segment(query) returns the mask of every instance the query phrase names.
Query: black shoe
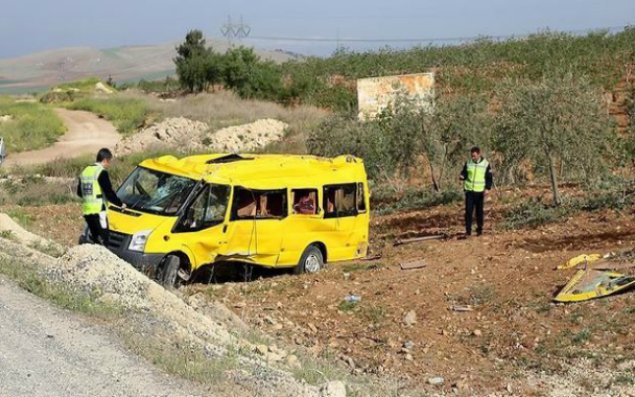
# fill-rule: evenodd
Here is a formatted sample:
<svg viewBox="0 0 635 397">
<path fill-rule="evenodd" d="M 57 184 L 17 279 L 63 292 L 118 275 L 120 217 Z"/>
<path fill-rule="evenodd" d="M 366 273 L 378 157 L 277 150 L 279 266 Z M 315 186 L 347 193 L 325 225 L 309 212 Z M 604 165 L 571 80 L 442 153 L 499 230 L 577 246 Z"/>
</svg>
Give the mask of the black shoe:
<svg viewBox="0 0 635 397">
<path fill-rule="evenodd" d="M 483 235 L 482 234 L 482 231 L 477 231 L 476 235 L 479 236 Z"/>
</svg>

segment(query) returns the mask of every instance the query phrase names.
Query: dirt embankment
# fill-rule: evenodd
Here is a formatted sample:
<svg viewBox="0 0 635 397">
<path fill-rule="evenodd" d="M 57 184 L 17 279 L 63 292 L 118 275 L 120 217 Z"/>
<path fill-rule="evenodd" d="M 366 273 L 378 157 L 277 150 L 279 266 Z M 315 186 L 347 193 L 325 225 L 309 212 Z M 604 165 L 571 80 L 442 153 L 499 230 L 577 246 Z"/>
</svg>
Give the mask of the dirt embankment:
<svg viewBox="0 0 635 397">
<path fill-rule="evenodd" d="M 344 397 L 343 383 L 323 378 L 321 387 L 308 384 L 296 374 L 311 370 L 305 365 L 310 365 L 293 352 L 277 346 L 265 336 L 257 336 L 240 319 L 219 303 L 211 303 L 199 296 L 189 296 L 186 301 L 173 293 L 164 289 L 101 246 L 87 245 L 73 247 L 60 257 L 56 258 L 27 247 L 21 242 L 8 240 L 0 236 L 0 260 L 18 264 L 25 260 L 35 265 L 39 274 L 54 285 L 62 286 L 73 293 L 91 297 L 98 303 L 122 309 L 126 319 L 121 321 L 115 333 L 124 340 L 132 340 L 132 346 L 151 344 L 151 349 L 164 353 L 155 361 L 163 362 L 178 361 L 182 354 L 192 358 L 185 360 L 184 366 L 191 360 L 214 369 L 215 384 L 228 395 L 245 396 Z M 81 350 L 81 346 L 75 353 L 82 361 L 91 355 L 90 349 Z M 15 224 L 15 236 L 32 238 Z M 3 322 L 3 327 L 10 327 L 12 333 L 18 324 Z M 14 349 L 3 354 L 18 354 Z M 186 373 L 191 373 L 197 369 L 188 369 Z"/>
<path fill-rule="evenodd" d="M 153 150 L 168 149 L 186 151 L 210 151 L 233 152 L 253 151 L 263 148 L 269 144 L 281 140 L 288 125 L 282 122 L 272 119 L 262 119 L 251 123 L 228 127 L 211 133 L 207 124 L 202 122 L 190 120 L 183 117 L 165 119 L 159 123 L 151 126 L 130 137 L 125 139 L 117 145 L 116 151 L 118 155 L 123 155 L 146 150 Z"/>
</svg>

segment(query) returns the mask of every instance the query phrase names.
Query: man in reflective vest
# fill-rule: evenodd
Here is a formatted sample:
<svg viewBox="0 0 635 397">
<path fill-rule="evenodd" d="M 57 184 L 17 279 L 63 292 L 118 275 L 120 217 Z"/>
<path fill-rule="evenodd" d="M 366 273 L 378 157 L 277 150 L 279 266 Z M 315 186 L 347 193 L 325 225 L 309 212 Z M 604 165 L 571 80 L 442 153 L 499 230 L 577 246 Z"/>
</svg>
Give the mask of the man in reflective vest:
<svg viewBox="0 0 635 397">
<path fill-rule="evenodd" d="M 113 156 L 109 149 L 105 148 L 98 151 L 96 159 L 96 163 L 85 168 L 80 175 L 77 190 L 77 195 L 82 198 L 82 211 L 90 232 L 91 238 L 94 243 L 106 245 L 108 236 L 108 229 L 106 212 L 108 202 L 120 207 L 125 208 L 125 204 L 119 199 L 113 189 L 107 170 L 111 163 Z"/>
<path fill-rule="evenodd" d="M 483 231 L 484 215 L 483 209 L 484 205 L 484 201 L 487 191 L 491 189 L 493 181 L 492 173 L 488 161 L 481 156 L 480 148 L 474 146 L 470 151 L 471 155 L 471 159 L 466 162 L 460 175 L 460 180 L 463 181 L 465 196 L 465 218 L 466 236 L 470 236 L 472 232 L 472 227 L 473 213 L 476 212 L 477 227 L 476 231 L 477 235 L 481 235 Z"/>
</svg>

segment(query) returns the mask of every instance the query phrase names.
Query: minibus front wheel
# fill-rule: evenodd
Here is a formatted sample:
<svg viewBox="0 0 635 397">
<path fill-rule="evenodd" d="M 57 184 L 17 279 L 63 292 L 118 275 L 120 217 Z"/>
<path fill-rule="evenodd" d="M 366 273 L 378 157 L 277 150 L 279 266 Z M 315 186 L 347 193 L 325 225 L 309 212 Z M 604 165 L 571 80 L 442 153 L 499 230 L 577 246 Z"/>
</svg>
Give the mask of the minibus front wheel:
<svg viewBox="0 0 635 397">
<path fill-rule="evenodd" d="M 295 274 L 308 273 L 316 273 L 324 267 L 324 256 L 321 250 L 315 245 L 310 245 L 306 249 L 301 257 L 299 262 L 295 269 Z"/>
<path fill-rule="evenodd" d="M 175 255 L 167 255 L 161 262 L 157 270 L 156 278 L 158 282 L 162 285 L 167 288 L 174 288 L 177 286 L 178 272 L 180 267 L 181 261 L 179 257 Z"/>
</svg>

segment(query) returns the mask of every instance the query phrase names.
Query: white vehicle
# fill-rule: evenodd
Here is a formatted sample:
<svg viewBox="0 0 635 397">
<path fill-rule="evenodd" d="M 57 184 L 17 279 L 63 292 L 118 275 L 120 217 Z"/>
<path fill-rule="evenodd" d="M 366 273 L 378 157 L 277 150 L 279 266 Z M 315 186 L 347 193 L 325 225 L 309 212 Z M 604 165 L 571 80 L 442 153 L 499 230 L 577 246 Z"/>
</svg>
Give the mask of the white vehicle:
<svg viewBox="0 0 635 397">
<path fill-rule="evenodd" d="M 1 136 L 0 138 L 0 163 L 1 165 L 6 156 L 6 149 L 5 145 L 4 140 Z"/>
</svg>

